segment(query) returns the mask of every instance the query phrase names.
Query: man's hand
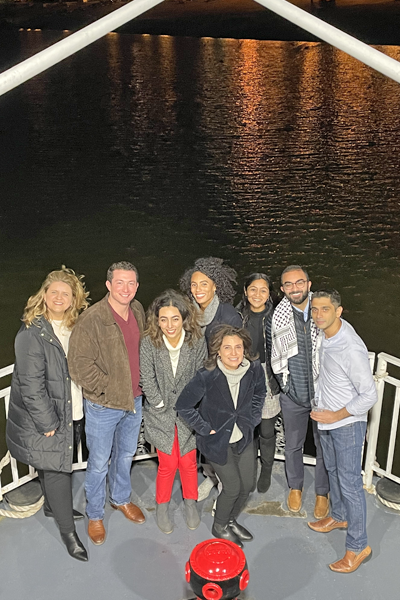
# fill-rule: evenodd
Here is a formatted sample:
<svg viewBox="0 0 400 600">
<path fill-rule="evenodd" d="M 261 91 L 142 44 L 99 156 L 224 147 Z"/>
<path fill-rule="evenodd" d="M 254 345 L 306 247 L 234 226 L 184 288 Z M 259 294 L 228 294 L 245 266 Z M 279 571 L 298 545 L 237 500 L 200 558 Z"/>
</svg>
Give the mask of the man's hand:
<svg viewBox="0 0 400 600">
<path fill-rule="evenodd" d="M 311 411 L 310 415 L 313 420 L 325 424 L 330 424 L 334 423 L 351 416 L 349 412 L 344 408 L 337 411 L 324 410 L 316 411 Z"/>
</svg>

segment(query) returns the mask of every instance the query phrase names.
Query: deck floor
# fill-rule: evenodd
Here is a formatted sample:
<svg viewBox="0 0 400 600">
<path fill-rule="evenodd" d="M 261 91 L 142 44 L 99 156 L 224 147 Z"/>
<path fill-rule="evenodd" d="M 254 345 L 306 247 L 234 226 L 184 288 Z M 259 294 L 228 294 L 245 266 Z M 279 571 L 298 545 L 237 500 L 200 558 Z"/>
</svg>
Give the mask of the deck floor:
<svg viewBox="0 0 400 600">
<path fill-rule="evenodd" d="M 211 496 L 201 504 L 202 521 L 200 527 L 194 532 L 187 529 L 184 522 L 179 479 L 175 481 L 172 504 L 174 511 L 175 530 L 168 536 L 161 533 L 155 523 L 155 489 L 156 461 L 149 460 L 134 463 L 132 474 L 134 493 L 133 500 L 139 503 L 147 515 L 146 524 L 139 526 L 128 522 L 121 513 L 114 511 L 107 505 L 105 519 L 107 538 L 104 545 L 96 547 L 88 540 L 86 530 L 87 521 L 77 523 L 77 531 L 90 553 L 89 563 L 81 563 L 68 556 L 60 540 L 54 521 L 44 517 L 42 509 L 32 517 L 22 520 L 3 518 L 0 522 L 0 598 L 6 600 L 124 600 L 181 600 L 194 597 L 184 577 L 185 564 L 195 544 L 211 537 Z M 285 501 L 287 491 L 283 463 L 275 462 L 271 489 L 264 495 L 254 493 L 239 520 L 254 533 L 255 539 L 244 547 L 250 571 L 250 584 L 240 597 L 246 600 L 345 600 L 393 600 L 399 592 L 400 514 L 382 506 L 374 496 L 367 494 L 369 542 L 373 550 L 373 559 L 350 575 L 334 574 L 326 566 L 344 555 L 345 532 L 337 530 L 327 534 L 318 534 L 307 528 L 307 520 L 313 520 L 313 467 L 306 467 L 304 507 L 300 516 L 295 517 L 287 513 Z M 85 506 L 83 485 L 84 473 L 74 473 L 75 507 L 83 512 Z"/>
</svg>

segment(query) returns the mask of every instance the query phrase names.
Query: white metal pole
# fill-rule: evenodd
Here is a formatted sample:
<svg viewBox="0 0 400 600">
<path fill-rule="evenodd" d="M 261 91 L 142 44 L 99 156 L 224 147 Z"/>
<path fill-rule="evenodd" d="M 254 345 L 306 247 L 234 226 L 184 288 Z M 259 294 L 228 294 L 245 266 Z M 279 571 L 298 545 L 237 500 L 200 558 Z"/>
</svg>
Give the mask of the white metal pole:
<svg viewBox="0 0 400 600">
<path fill-rule="evenodd" d="M 397 61 L 351 36 L 284 0 L 255 0 L 260 4 L 319 38 L 336 47 L 390 78 L 400 83 L 400 62 Z"/>
<path fill-rule="evenodd" d="M 164 0 L 133 0 L 128 4 L 116 10 L 73 34 L 0 74 L 0 95 L 4 94 L 14 88 L 92 43 L 112 31 L 162 2 Z"/>
<path fill-rule="evenodd" d="M 364 468 L 364 486 L 368 492 L 373 493 L 374 489 L 372 483 L 375 462 L 376 460 L 376 453 L 379 430 L 383 399 L 385 380 L 387 365 L 385 358 L 381 352 L 378 356 L 378 361 L 375 376 L 376 387 L 378 396 L 378 401 L 372 408 L 370 412 L 368 430 L 368 443 Z"/>
</svg>

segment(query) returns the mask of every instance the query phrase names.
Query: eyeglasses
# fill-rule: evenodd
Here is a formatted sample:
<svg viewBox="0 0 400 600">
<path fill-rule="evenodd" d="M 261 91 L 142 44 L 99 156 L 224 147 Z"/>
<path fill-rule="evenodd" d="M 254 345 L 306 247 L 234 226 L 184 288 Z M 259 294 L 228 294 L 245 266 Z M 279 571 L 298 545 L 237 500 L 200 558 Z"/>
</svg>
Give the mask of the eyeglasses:
<svg viewBox="0 0 400 600">
<path fill-rule="evenodd" d="M 286 290 L 290 290 L 295 286 L 298 288 L 302 288 L 307 284 L 307 280 L 301 279 L 293 283 L 291 282 L 286 282 L 282 284 L 282 287 Z"/>
</svg>

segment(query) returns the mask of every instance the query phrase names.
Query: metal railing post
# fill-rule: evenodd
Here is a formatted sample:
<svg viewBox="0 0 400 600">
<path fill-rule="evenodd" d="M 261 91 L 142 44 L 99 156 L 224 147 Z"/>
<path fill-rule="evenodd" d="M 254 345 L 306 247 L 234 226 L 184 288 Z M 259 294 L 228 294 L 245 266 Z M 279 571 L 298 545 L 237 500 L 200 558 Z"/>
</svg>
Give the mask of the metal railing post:
<svg viewBox="0 0 400 600">
<path fill-rule="evenodd" d="M 379 429 L 382 407 L 383 395 L 385 382 L 384 379 L 387 373 L 387 362 L 379 354 L 375 376 L 376 385 L 378 397 L 378 401 L 373 407 L 370 412 L 370 417 L 368 433 L 368 444 L 365 461 L 364 474 L 364 485 L 368 492 L 373 492 L 372 480 L 373 474 L 373 467 L 375 463 L 376 456 L 376 452 Z"/>
</svg>

